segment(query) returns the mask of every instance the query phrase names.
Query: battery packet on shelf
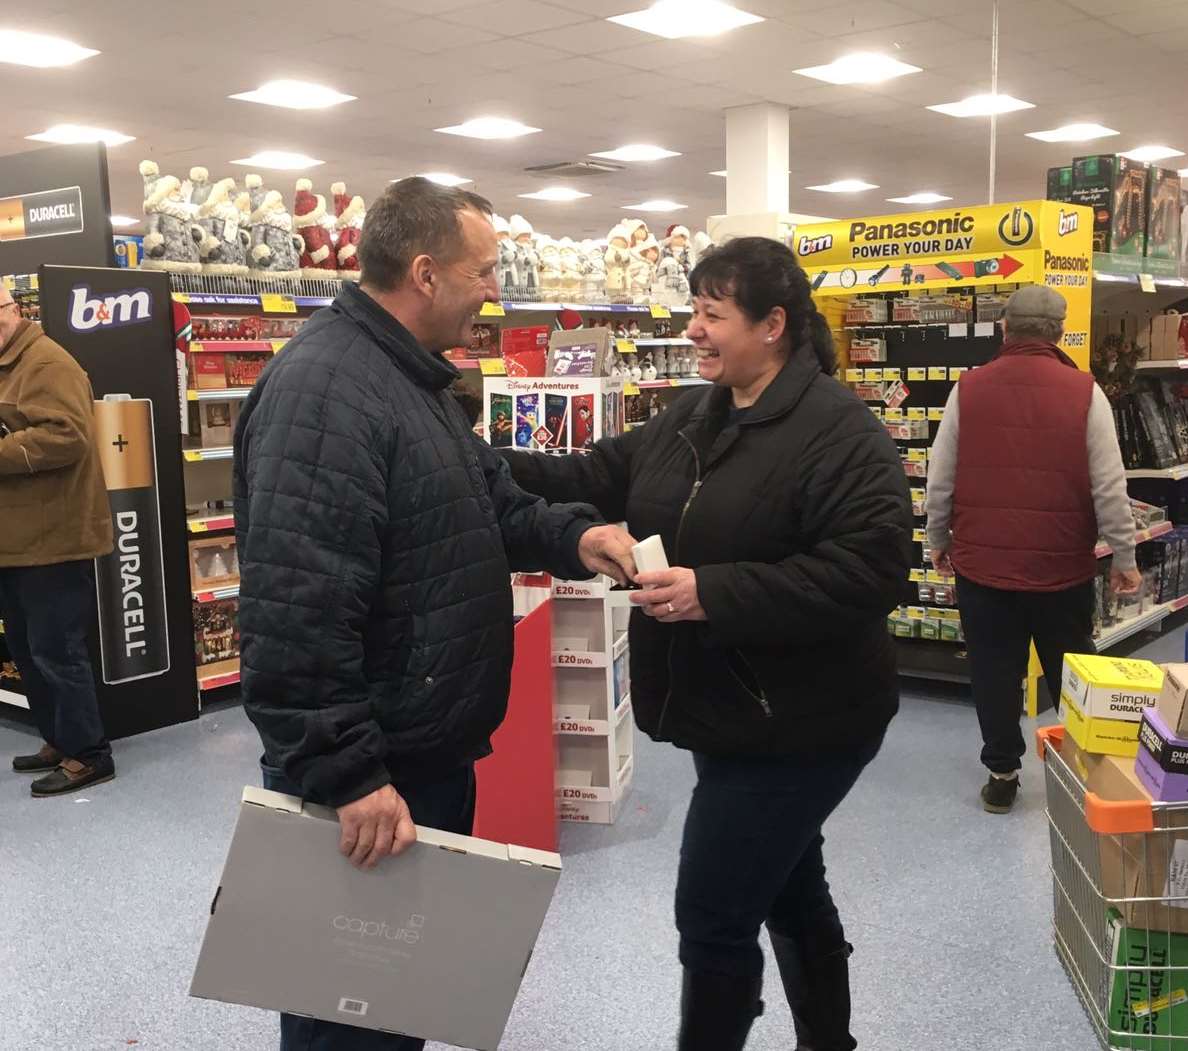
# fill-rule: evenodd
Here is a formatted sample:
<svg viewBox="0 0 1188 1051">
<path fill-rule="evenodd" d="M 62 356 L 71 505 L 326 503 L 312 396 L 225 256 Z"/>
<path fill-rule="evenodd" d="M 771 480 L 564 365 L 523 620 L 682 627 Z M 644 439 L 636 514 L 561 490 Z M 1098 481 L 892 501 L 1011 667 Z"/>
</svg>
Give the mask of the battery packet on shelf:
<svg viewBox="0 0 1188 1051">
<path fill-rule="evenodd" d="M 399 857 L 384 859 L 375 870 L 357 870 L 338 851 L 340 832 L 336 812 L 288 796 L 245 787 L 238 819 L 190 989 L 191 996 L 303 1015 L 353 1026 L 486 1051 L 497 1048 L 560 875 L 559 856 L 418 827 L 418 841 Z"/>
</svg>

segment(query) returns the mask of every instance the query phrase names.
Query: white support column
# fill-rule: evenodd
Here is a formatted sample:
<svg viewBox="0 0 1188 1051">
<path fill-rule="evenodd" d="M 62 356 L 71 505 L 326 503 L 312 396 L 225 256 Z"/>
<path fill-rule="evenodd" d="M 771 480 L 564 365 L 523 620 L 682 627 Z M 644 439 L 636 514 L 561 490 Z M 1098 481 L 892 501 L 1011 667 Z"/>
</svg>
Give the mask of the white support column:
<svg viewBox="0 0 1188 1051">
<path fill-rule="evenodd" d="M 784 106 L 768 102 L 726 109 L 727 136 L 727 215 L 754 215 L 762 213 L 784 213 L 788 212 L 789 110 Z"/>
</svg>

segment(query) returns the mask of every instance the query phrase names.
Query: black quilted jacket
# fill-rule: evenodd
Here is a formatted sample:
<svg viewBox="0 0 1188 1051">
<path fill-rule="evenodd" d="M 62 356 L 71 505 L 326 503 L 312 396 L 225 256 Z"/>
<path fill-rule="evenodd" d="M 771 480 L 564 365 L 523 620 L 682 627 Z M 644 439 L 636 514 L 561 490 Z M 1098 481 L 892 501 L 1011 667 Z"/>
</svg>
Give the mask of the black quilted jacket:
<svg viewBox="0 0 1188 1051">
<path fill-rule="evenodd" d="M 358 288 L 348 284 L 331 307 L 317 313 L 264 372 L 245 404 L 236 430 L 234 476 L 236 532 L 241 570 L 240 620 L 243 704 L 264 740 L 266 756 L 313 800 L 340 806 L 394 780 L 439 773 L 490 753 L 489 737 L 505 715 L 513 649 L 511 570 L 546 570 L 563 577 L 588 578 L 576 554 L 579 537 L 598 517 L 591 506 L 553 507 L 519 489 L 499 456 L 474 436 L 447 386 L 459 375 L 452 365 L 424 350 L 404 328 Z"/>
<path fill-rule="evenodd" d="M 909 567 L 912 516 L 906 477 L 892 440 L 862 402 L 835 380 L 822 374 L 808 348 L 796 353 L 739 424 L 728 422 L 728 389 L 688 392 L 644 427 L 597 443 L 589 456 L 556 457 L 514 452 L 505 454 L 520 485 L 549 499 L 589 498 L 610 521 L 625 520 L 634 537 L 661 536 L 671 565 L 695 568 L 699 597 L 709 621 L 662 624 L 635 611 L 630 624 L 631 691 L 637 722 L 651 737 L 717 755 L 781 755 L 844 751 L 883 732 L 898 708 L 897 673 L 884 619 L 900 598 Z"/>
</svg>

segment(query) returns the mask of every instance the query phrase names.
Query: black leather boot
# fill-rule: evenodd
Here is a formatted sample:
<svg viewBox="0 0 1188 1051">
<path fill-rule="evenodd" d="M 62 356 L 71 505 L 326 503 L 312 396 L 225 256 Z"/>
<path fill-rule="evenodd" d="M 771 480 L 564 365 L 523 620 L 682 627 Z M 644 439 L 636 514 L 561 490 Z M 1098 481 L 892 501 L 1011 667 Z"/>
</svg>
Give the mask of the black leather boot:
<svg viewBox="0 0 1188 1051">
<path fill-rule="evenodd" d="M 804 971 L 798 946 L 792 939 L 786 938 L 769 930 L 769 935 L 788 1003 L 791 1010 L 797 1042 L 795 1051 L 813 1051 L 806 1025 L 803 1020 L 804 1004 Z"/>
<path fill-rule="evenodd" d="M 743 1051 L 753 1020 L 763 1013 L 762 978 L 742 978 L 735 976 L 693 971 L 685 968 L 683 978 L 681 1001 L 681 1025 L 677 1051 Z"/>
<path fill-rule="evenodd" d="M 803 959 L 796 943 L 772 932 L 771 940 L 793 1017 L 797 1036 L 797 1051 L 854 1051 L 859 1046 L 850 1033 L 851 1005 L 848 962 L 854 947 L 844 942 L 842 948 L 810 961 Z"/>
</svg>

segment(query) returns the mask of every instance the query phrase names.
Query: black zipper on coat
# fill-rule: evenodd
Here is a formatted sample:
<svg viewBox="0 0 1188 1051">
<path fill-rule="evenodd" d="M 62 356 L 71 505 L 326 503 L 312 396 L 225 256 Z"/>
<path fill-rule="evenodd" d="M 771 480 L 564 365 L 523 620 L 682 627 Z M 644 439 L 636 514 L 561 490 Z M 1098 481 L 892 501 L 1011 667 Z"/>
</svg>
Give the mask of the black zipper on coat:
<svg viewBox="0 0 1188 1051">
<path fill-rule="evenodd" d="M 695 480 L 682 510 L 675 539 L 674 564 L 680 566 L 680 541 L 686 517 L 704 482 L 701 470 L 701 458 L 695 446 L 682 430 L 676 432 L 689 447 L 693 454 L 695 467 Z M 672 631 L 669 644 L 667 658 L 669 681 L 666 695 L 657 724 L 657 736 L 661 735 L 665 717 L 672 697 L 672 686 L 674 674 L 673 660 L 675 644 L 675 631 Z"/>
</svg>

